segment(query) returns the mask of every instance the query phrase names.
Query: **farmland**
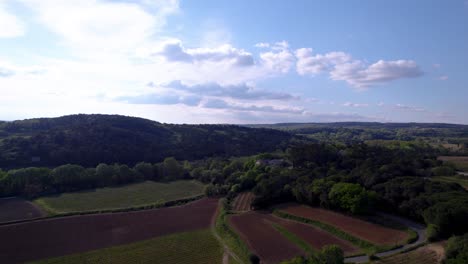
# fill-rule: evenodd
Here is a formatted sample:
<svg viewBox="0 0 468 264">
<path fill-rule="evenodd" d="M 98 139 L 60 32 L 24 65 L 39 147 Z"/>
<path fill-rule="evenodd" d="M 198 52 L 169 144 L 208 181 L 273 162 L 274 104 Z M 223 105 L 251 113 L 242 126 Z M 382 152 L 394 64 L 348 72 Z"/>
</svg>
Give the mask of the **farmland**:
<svg viewBox="0 0 468 264">
<path fill-rule="evenodd" d="M 467 172 L 468 172 L 468 156 L 439 156 L 438 159 L 447 162 L 449 162 L 455 165 L 456 169 L 460 171 Z"/>
<path fill-rule="evenodd" d="M 233 203 L 233 211 L 240 212 L 250 211 L 251 207 L 251 204 L 255 196 L 254 195 L 252 192 L 245 192 L 240 194 L 238 194 Z"/>
<path fill-rule="evenodd" d="M 0 227 L 0 263 L 15 263 L 36 260 L 85 252 L 96 249 L 121 245 L 179 232 L 192 231 L 209 228 L 219 200 L 206 198 L 181 206 L 133 212 L 91 215 L 64 217 L 60 218 L 40 220 L 26 223 L 5 225 Z"/>
<path fill-rule="evenodd" d="M 402 263 L 411 264 L 436 264 L 441 263 L 441 259 L 443 259 L 444 251 L 443 246 L 435 244 L 431 244 L 405 253 L 398 254 L 393 256 L 383 258 L 380 260 L 372 263 L 381 264 L 398 264 Z"/>
<path fill-rule="evenodd" d="M 34 202 L 39 205 L 52 214 L 108 209 L 125 208 L 158 203 L 190 197 L 202 194 L 204 189 L 204 185 L 196 181 L 177 181 L 169 183 L 162 183 L 150 181 L 132 184 L 122 186 L 101 188 L 93 190 L 68 193 L 64 193 L 59 195 L 43 197 L 35 200 Z"/>
<path fill-rule="evenodd" d="M 223 250 L 221 246 L 213 236 L 209 229 L 205 229 L 197 231 L 178 233 L 129 244 L 92 251 L 84 253 L 43 260 L 33 263 L 42 264 L 53 264 L 66 263 L 70 264 L 77 263 L 120 263 L 124 264 L 129 263 L 174 263 L 189 264 L 220 263 L 223 255 Z"/>
<path fill-rule="evenodd" d="M 439 176 L 435 177 L 431 177 L 431 180 L 436 181 L 447 182 L 452 183 L 456 183 L 460 185 L 467 190 L 468 190 L 468 177 L 464 176 Z"/>
<path fill-rule="evenodd" d="M 398 230 L 392 229 L 368 222 L 352 217 L 335 212 L 323 209 L 309 207 L 301 205 L 287 205 L 280 207 L 280 210 L 289 214 L 309 219 L 330 225 L 339 229 L 351 235 L 378 245 L 395 245 L 404 243 L 408 237 L 408 233 Z"/>
<path fill-rule="evenodd" d="M 0 200 L 0 222 L 6 222 L 20 220 L 31 219 L 40 217 L 44 216 L 45 213 L 36 206 L 30 202 L 26 200 L 19 198 L 5 198 Z"/>
<path fill-rule="evenodd" d="M 230 217 L 229 222 L 240 235 L 243 240 L 246 241 L 250 249 L 257 254 L 264 263 L 277 263 L 283 260 L 289 259 L 295 256 L 304 254 L 305 252 L 300 248 L 291 242 L 275 229 L 272 225 L 267 223 L 267 219 L 272 219 L 267 215 L 254 212 L 250 212 L 240 215 L 235 215 Z"/>
<path fill-rule="evenodd" d="M 347 241 L 338 238 L 324 231 L 309 225 L 298 222 L 282 219 L 267 213 L 250 212 L 239 215 L 235 215 L 230 218 L 230 223 L 234 228 L 248 244 L 252 251 L 256 253 L 265 263 L 275 263 L 279 261 L 293 257 L 295 255 L 305 254 L 303 248 L 299 247 L 296 242 L 289 239 L 280 232 L 283 229 L 294 237 L 310 246 L 314 250 L 321 250 L 325 245 L 335 244 L 341 247 L 347 255 L 356 253 L 360 250 Z"/>
</svg>

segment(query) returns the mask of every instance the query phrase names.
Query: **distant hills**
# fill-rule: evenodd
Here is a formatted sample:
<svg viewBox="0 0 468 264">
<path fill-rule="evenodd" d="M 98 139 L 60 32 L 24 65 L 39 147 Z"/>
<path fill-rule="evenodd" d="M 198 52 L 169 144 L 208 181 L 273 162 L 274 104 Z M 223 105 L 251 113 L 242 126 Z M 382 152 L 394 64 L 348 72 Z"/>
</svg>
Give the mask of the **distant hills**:
<svg viewBox="0 0 468 264">
<path fill-rule="evenodd" d="M 380 140 L 407 140 L 424 139 L 432 142 L 461 144 L 468 143 L 468 125 L 433 123 L 388 123 L 366 122 L 338 122 L 336 123 L 286 123 L 259 125 L 249 125 L 249 127 L 256 128 L 271 128 L 298 134 L 306 135 L 310 138 L 322 141 L 333 141 L 337 140 L 346 142 L 353 141 Z"/>
<path fill-rule="evenodd" d="M 131 165 L 141 161 L 157 162 L 171 156 L 181 160 L 192 160 L 215 156 L 225 157 L 250 155 L 262 152 L 267 152 L 286 147 L 294 137 L 291 133 L 278 130 L 263 128 L 254 128 L 232 125 L 184 125 L 164 124 L 141 118 L 113 115 L 85 115 L 81 114 L 52 118 L 42 118 L 8 122 L 0 122 L 0 168 L 9 168 L 35 166 L 55 166 L 70 163 L 86 166 L 94 166 L 101 162 L 108 163 L 121 163 Z"/>
<path fill-rule="evenodd" d="M 325 123 L 285 123 L 265 125 L 185 125 L 165 124 L 141 118 L 116 115 L 87 115 L 82 114 L 51 118 L 43 118 L 6 122 L 0 122 L 0 168 L 12 168 L 34 166 L 46 166 L 51 167 L 69 163 L 85 166 L 95 166 L 99 163 L 121 163 L 131 165 L 141 161 L 158 162 L 167 157 L 174 157 L 179 160 L 192 160 L 215 156 L 224 157 L 251 155 L 285 148 L 292 142 L 297 140 L 353 142 L 362 142 L 370 140 L 408 140 L 423 139 L 430 142 L 457 144 L 465 149 L 468 144 L 468 125 L 419 123 L 377 123 L 355 122 Z"/>
</svg>

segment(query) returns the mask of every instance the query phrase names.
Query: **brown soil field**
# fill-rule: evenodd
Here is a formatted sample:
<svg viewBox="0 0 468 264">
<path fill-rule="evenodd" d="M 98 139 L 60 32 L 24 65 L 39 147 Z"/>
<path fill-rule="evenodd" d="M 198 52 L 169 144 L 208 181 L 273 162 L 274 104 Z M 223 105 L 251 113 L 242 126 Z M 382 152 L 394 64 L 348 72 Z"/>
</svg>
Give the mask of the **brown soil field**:
<svg viewBox="0 0 468 264">
<path fill-rule="evenodd" d="M 240 194 L 235 198 L 235 199 L 233 203 L 233 211 L 241 212 L 250 211 L 251 209 L 251 204 L 255 196 L 252 192 L 245 192 Z"/>
<path fill-rule="evenodd" d="M 218 205 L 218 199 L 205 198 L 182 206 L 131 212 L 76 216 L 40 220 L 24 223 L 0 226 L 0 263 L 17 263 L 83 252 L 101 248 L 130 243 L 176 232 L 191 231 L 210 227 L 210 223 Z"/>
<path fill-rule="evenodd" d="M 446 161 L 463 162 L 468 162 L 468 156 L 440 156 L 439 155 L 438 160 Z"/>
<path fill-rule="evenodd" d="M 334 244 L 340 247 L 344 252 L 347 256 L 356 254 L 356 253 L 360 252 L 360 249 L 349 242 L 320 229 L 314 227 L 310 225 L 301 223 L 272 216 L 275 218 L 274 222 L 281 225 L 285 228 L 290 232 L 294 234 L 309 244 L 313 249 L 319 250 L 328 245 Z"/>
<path fill-rule="evenodd" d="M 347 241 L 340 239 L 329 233 L 309 225 L 298 222 L 280 218 L 267 213 L 255 212 L 251 212 L 243 214 L 232 216 L 229 220 L 231 224 L 234 228 L 248 244 L 250 249 L 258 255 L 264 263 L 277 263 L 283 260 L 306 253 L 278 232 L 272 225 L 273 223 L 281 226 L 308 243 L 314 249 L 319 250 L 327 245 L 335 244 L 341 247 L 347 256 L 359 252 L 359 249 Z"/>
<path fill-rule="evenodd" d="M 230 225 L 239 233 L 241 237 L 247 244 L 252 251 L 261 259 L 262 263 L 268 264 L 269 263 L 278 263 L 284 260 L 290 259 L 296 256 L 303 255 L 306 253 L 305 252 L 278 232 L 268 221 L 273 217 L 268 214 L 264 214 L 255 212 L 249 212 L 243 214 L 230 216 L 229 221 Z"/>
<path fill-rule="evenodd" d="M 278 208 L 279 209 L 290 214 L 328 224 L 342 230 L 343 231 L 357 237 L 379 245 L 395 245 L 404 243 L 408 237 L 407 233 L 403 231 L 389 228 L 365 221 L 349 216 L 328 210 L 293 204 L 285 205 Z"/>
<path fill-rule="evenodd" d="M 32 219 L 41 217 L 45 216 L 45 212 L 44 212 L 39 208 L 32 203 L 26 200 L 19 198 L 4 198 L 0 200 L 0 223 L 5 222 L 16 221 L 21 220 Z"/>
</svg>

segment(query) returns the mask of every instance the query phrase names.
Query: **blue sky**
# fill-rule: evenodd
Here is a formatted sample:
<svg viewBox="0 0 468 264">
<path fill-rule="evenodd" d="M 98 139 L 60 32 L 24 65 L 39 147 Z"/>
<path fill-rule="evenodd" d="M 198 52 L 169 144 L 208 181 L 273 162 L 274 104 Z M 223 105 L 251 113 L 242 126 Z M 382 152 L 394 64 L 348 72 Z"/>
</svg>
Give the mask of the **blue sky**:
<svg viewBox="0 0 468 264">
<path fill-rule="evenodd" d="M 468 106 L 468 1 L 461 0 L 445 1 L 387 1 L 379 0 L 357 1 L 281 1 L 277 0 L 239 1 L 206 0 L 202 1 L 150 0 L 131 1 L 91 0 L 0 0 L 0 121 L 81 113 L 100 113 L 138 116 L 168 123 L 250 123 L 351 121 L 468 123 Z"/>
</svg>

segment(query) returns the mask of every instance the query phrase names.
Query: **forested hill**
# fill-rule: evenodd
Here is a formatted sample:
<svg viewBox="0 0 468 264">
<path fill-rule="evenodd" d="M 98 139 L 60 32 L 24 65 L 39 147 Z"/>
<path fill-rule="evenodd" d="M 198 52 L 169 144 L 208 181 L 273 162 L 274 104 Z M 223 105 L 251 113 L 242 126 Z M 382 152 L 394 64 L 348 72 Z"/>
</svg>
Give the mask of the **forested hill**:
<svg viewBox="0 0 468 264">
<path fill-rule="evenodd" d="M 468 143 L 468 125 L 432 123 L 389 123 L 367 122 L 338 122 L 336 123 L 286 123 L 259 125 L 250 125 L 247 127 L 258 128 L 271 128 L 291 132 L 297 134 L 302 134 L 321 141 L 337 140 L 342 141 L 388 140 L 405 140 L 426 139 L 433 139 L 443 141 L 447 143 L 461 144 Z"/>
<path fill-rule="evenodd" d="M 56 118 L 43 118 L 9 122 L 0 122 L 0 168 L 9 168 L 35 166 L 56 166 L 68 163 L 79 164 L 85 166 L 94 166 L 100 163 L 120 163 L 132 165 L 141 161 L 158 162 L 167 157 L 172 156 L 180 160 L 191 160 L 214 156 L 240 156 L 272 151 L 286 147 L 294 137 L 290 133 L 282 131 L 262 128 L 251 128 L 232 125 L 182 125 L 164 124 L 146 119 L 114 115 L 72 115 Z"/>
</svg>

